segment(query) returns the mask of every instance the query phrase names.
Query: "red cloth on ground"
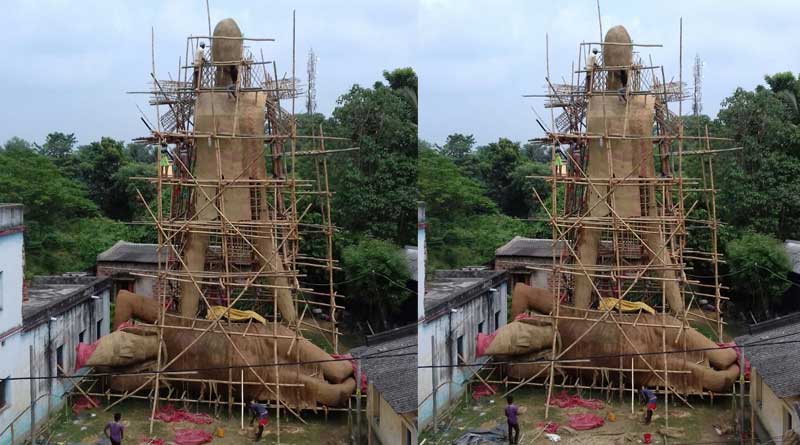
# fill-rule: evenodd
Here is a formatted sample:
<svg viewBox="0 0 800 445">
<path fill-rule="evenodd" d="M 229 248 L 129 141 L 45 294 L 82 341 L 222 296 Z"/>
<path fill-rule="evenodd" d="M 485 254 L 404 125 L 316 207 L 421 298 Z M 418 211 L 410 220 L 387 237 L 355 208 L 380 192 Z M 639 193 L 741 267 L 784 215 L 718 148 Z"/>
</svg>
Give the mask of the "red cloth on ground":
<svg viewBox="0 0 800 445">
<path fill-rule="evenodd" d="M 181 409 L 176 409 L 170 404 L 166 404 L 157 411 L 153 418 L 159 420 L 169 423 L 174 422 L 185 421 L 197 424 L 211 424 L 214 420 L 207 414 L 203 413 L 193 414 Z"/>
<path fill-rule="evenodd" d="M 496 335 L 496 331 L 495 333 L 489 334 L 478 333 L 476 339 L 476 356 L 479 357 L 484 355 L 485 351 L 494 339 Z"/>
<path fill-rule="evenodd" d="M 88 398 L 85 396 L 80 397 L 73 405 L 72 410 L 74 414 L 78 414 L 81 411 L 85 409 L 90 409 L 101 406 L 98 401 L 95 397 Z"/>
<path fill-rule="evenodd" d="M 545 422 L 540 422 L 535 426 L 538 428 L 543 428 L 545 433 L 554 434 L 555 434 L 560 426 L 558 423 L 554 422 L 550 422 L 544 423 Z"/>
<path fill-rule="evenodd" d="M 89 344 L 83 343 L 78 343 L 76 347 L 76 351 L 75 370 L 82 368 L 97 348 L 97 342 Z"/>
<path fill-rule="evenodd" d="M 722 347 L 731 348 L 735 351 L 737 355 L 737 359 L 736 363 L 741 367 L 742 366 L 741 361 L 742 357 L 740 348 L 736 344 L 735 342 L 729 342 L 725 343 L 717 343 L 718 346 Z M 750 364 L 749 360 L 745 358 L 744 369 L 745 378 L 748 379 L 750 378 Z"/>
<path fill-rule="evenodd" d="M 165 445 L 165 443 L 163 439 L 158 438 L 154 438 L 140 437 L 139 442 L 140 445 Z"/>
<path fill-rule="evenodd" d="M 175 432 L 175 437 L 174 442 L 178 445 L 198 445 L 211 442 L 212 438 L 212 434 L 206 431 L 197 429 L 177 429 Z"/>
<path fill-rule="evenodd" d="M 569 408 L 578 406 L 590 409 L 601 409 L 604 405 L 602 401 L 595 399 L 584 399 L 577 395 L 569 395 L 566 390 L 563 390 L 555 396 L 551 397 L 550 402 L 550 406 L 557 406 L 561 408 Z"/>
<path fill-rule="evenodd" d="M 570 415 L 568 419 L 568 423 L 570 427 L 576 430 L 587 430 L 599 427 L 604 424 L 604 419 L 594 414 L 590 413 L 583 413 L 579 414 Z"/>
<path fill-rule="evenodd" d="M 497 389 L 493 386 L 494 385 L 490 386 L 486 384 L 482 383 L 477 386 L 473 388 L 472 395 L 473 400 L 478 400 L 480 397 L 495 394 Z"/>
<path fill-rule="evenodd" d="M 335 359 L 346 359 L 350 361 L 353 371 L 355 378 L 357 367 L 356 362 L 351 354 L 341 354 L 339 355 L 335 354 L 331 354 L 331 357 Z M 368 384 L 367 377 L 362 370 L 361 377 L 361 390 L 362 394 L 366 394 L 368 388 Z"/>
</svg>

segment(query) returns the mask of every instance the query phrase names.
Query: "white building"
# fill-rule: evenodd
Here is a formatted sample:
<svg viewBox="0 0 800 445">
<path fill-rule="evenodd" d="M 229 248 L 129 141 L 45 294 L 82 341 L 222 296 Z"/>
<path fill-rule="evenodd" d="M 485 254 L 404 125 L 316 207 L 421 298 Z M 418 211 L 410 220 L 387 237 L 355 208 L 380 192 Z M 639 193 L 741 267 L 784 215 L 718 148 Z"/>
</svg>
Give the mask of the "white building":
<svg viewBox="0 0 800 445">
<path fill-rule="evenodd" d="M 756 432 L 763 443 L 771 442 L 780 443 L 784 434 L 790 430 L 800 433 L 800 371 L 800 361 L 798 357 L 800 337 L 800 313 L 787 316 L 750 326 L 750 334 L 736 338 L 736 344 L 765 343 L 755 347 L 745 348 L 745 357 L 750 363 L 750 400 L 756 415 Z"/>
<path fill-rule="evenodd" d="M 0 209 L 0 445 L 15 443 L 31 438 L 31 425 L 39 425 L 47 418 L 49 411 L 60 409 L 65 401 L 63 395 L 73 387 L 68 378 L 60 377 L 62 368 L 67 374 L 74 374 L 76 344 L 80 342 L 90 343 L 109 331 L 109 283 L 107 279 L 88 276 L 35 277 L 25 291 L 24 286 L 23 220 L 22 205 L 1 204 Z"/>
<path fill-rule="evenodd" d="M 507 322 L 508 273 L 504 271 L 484 270 L 443 270 L 434 272 L 425 284 L 424 313 L 419 325 L 418 349 L 420 369 L 418 379 L 418 426 L 421 431 L 430 426 L 435 416 L 439 416 L 450 408 L 451 403 L 463 395 L 469 381 L 488 357 L 476 357 L 476 340 L 478 333 L 490 334 Z"/>
</svg>

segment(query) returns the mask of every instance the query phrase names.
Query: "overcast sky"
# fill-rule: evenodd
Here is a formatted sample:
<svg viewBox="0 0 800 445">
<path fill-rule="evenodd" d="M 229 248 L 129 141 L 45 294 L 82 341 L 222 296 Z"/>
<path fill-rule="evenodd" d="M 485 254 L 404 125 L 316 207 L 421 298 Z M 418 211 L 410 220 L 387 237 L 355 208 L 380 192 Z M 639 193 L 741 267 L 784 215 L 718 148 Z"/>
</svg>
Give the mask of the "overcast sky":
<svg viewBox="0 0 800 445">
<path fill-rule="evenodd" d="M 545 33 L 549 34 L 551 78 L 568 78 L 579 42 L 599 40 L 595 0 L 576 0 L 549 2 L 520 0 L 316 1 L 211 1 L 212 25 L 224 17 L 234 17 L 247 37 L 276 37 L 277 42 L 263 44 L 266 58 L 276 60 L 281 73 L 291 72 L 291 8 L 297 9 L 297 73 L 304 78 L 308 48 L 313 47 L 318 57 L 318 111 L 329 114 L 339 96 L 355 83 L 367 86 L 380 79 L 382 70 L 412 65 L 420 76 L 420 137 L 441 144 L 449 133 L 473 133 L 481 144 L 505 137 L 521 141 L 540 135 L 531 106 L 549 121 L 541 99 L 522 98 L 523 94 L 545 92 Z M 0 80 L 5 87 L 0 118 L 0 143 L 14 135 L 40 142 L 49 131 L 74 132 L 82 144 L 106 135 L 127 141 L 146 132 L 138 118 L 137 103 L 149 113 L 144 97 L 124 94 L 147 87 L 150 68 L 150 28 L 156 28 L 156 71 L 162 79 L 174 75 L 188 35 L 207 34 L 204 0 L 73 1 L 69 0 L 4 1 L 5 26 L 0 28 L 4 51 Z M 800 15 L 800 1 L 736 1 L 677 0 L 669 2 L 601 1 L 603 29 L 619 24 L 625 25 L 636 43 L 664 43 L 664 48 L 642 49 L 642 55 L 666 66 L 667 77 L 678 79 L 678 19 L 684 18 L 684 79 L 689 82 L 695 53 L 704 60 L 703 104 L 705 113 L 715 115 L 721 102 L 738 86 L 750 89 L 762 82 L 764 74 L 787 70 L 800 72 L 800 28 L 792 21 Z"/>
<path fill-rule="evenodd" d="M 596 42 L 600 38 L 595 0 L 530 1 L 524 0 L 419 0 L 419 42 L 415 65 L 420 77 L 420 137 L 436 143 L 443 143 L 447 135 L 456 132 L 474 134 L 479 143 L 487 143 L 502 137 L 523 141 L 543 134 L 535 122 L 532 106 L 549 122 L 549 112 L 542 107 L 542 99 L 522 98 L 522 94 L 545 93 L 545 34 L 549 34 L 551 79 L 570 78 L 571 62 L 576 59 L 579 42 Z M 617 24 L 624 25 L 636 43 L 662 43 L 664 48 L 641 48 L 642 56 L 652 55 L 655 64 L 665 66 L 667 79 L 678 79 L 679 21 L 683 16 L 683 79 L 691 84 L 693 59 L 698 53 L 704 62 L 703 97 L 704 113 L 714 116 L 723 100 L 739 86 L 750 89 L 763 82 L 763 75 L 783 71 L 800 72 L 800 52 L 797 48 L 800 32 L 796 21 L 800 14 L 800 1 L 731 1 L 677 0 L 661 2 L 601 1 L 603 31 Z M 691 103 L 685 102 L 683 110 L 690 113 Z"/>
<path fill-rule="evenodd" d="M 138 103 L 147 113 L 146 97 L 127 95 L 126 91 L 145 89 L 149 80 L 151 27 L 155 30 L 156 71 L 160 78 L 175 77 L 179 56 L 184 58 L 187 35 L 208 35 L 204 0 L 148 0 L 126 1 L 90 0 L 3 0 L 4 26 L 0 27 L 0 40 L 3 46 L 3 61 L 0 80 L 4 87 L 0 119 L 0 144 L 14 135 L 41 143 L 49 131 L 75 132 L 80 144 L 107 136 L 127 140 L 148 132 L 139 120 Z M 308 51 L 312 46 L 318 58 L 317 110 L 327 114 L 334 108 L 336 99 L 355 83 L 368 86 L 381 79 L 383 70 L 411 65 L 418 6 L 415 1 L 365 0 L 343 2 L 274 0 L 268 1 L 210 0 L 212 25 L 227 16 L 236 19 L 245 36 L 276 38 L 276 42 L 259 44 L 268 60 L 275 59 L 280 73 L 291 73 L 292 8 L 297 12 L 297 74 L 304 82 Z"/>
</svg>

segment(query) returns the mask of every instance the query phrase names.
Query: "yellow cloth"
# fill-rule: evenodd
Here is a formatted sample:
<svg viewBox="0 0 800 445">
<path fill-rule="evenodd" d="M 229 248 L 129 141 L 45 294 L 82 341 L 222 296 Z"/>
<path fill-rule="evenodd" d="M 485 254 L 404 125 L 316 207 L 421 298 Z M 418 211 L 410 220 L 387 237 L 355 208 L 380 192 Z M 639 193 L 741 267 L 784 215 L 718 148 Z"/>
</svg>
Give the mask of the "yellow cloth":
<svg viewBox="0 0 800 445">
<path fill-rule="evenodd" d="M 635 302 L 624 300 L 620 301 L 618 298 L 600 298 L 599 309 L 605 311 L 616 307 L 622 312 L 634 312 L 642 310 L 651 314 L 655 314 L 656 313 L 654 309 L 645 303 L 641 302 Z"/>
<path fill-rule="evenodd" d="M 242 321 L 252 319 L 262 323 L 262 324 L 266 325 L 266 319 L 254 311 L 250 310 L 245 311 L 231 308 L 230 310 L 223 306 L 213 306 L 208 309 L 206 317 L 207 319 L 212 320 L 221 317 L 225 317 L 232 321 Z"/>
</svg>

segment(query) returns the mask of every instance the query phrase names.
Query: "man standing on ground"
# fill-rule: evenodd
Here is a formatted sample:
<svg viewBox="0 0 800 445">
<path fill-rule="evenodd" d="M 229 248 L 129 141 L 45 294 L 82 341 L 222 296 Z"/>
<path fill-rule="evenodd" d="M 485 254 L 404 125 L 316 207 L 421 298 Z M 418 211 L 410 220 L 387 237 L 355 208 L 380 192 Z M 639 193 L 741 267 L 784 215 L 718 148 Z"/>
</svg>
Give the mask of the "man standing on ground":
<svg viewBox="0 0 800 445">
<path fill-rule="evenodd" d="M 250 410 L 252 415 L 250 423 L 251 426 L 254 420 L 258 417 L 258 424 L 259 428 L 256 437 L 256 441 L 260 440 L 263 433 L 264 428 L 268 422 L 268 412 L 266 406 L 255 401 L 256 400 L 251 400 L 248 406 Z"/>
<path fill-rule="evenodd" d="M 104 429 L 104 433 L 107 438 L 111 441 L 111 445 L 121 445 L 122 439 L 123 441 L 124 426 L 120 423 L 121 415 L 120 413 L 115 413 L 112 421 L 108 422 Z"/>
<path fill-rule="evenodd" d="M 505 408 L 505 415 L 507 418 L 508 428 L 508 432 L 509 444 L 513 445 L 518 443 L 520 431 L 517 417 L 518 413 L 518 407 L 513 404 L 513 398 L 510 394 L 507 398 L 507 405 Z M 512 437 L 512 431 L 514 432 Z"/>
<path fill-rule="evenodd" d="M 651 421 L 653 413 L 656 408 L 656 404 L 657 398 L 654 392 L 648 389 L 644 386 L 642 386 L 640 392 L 640 399 L 642 402 L 647 404 L 647 411 L 645 417 L 645 425 L 649 425 Z"/>
</svg>

